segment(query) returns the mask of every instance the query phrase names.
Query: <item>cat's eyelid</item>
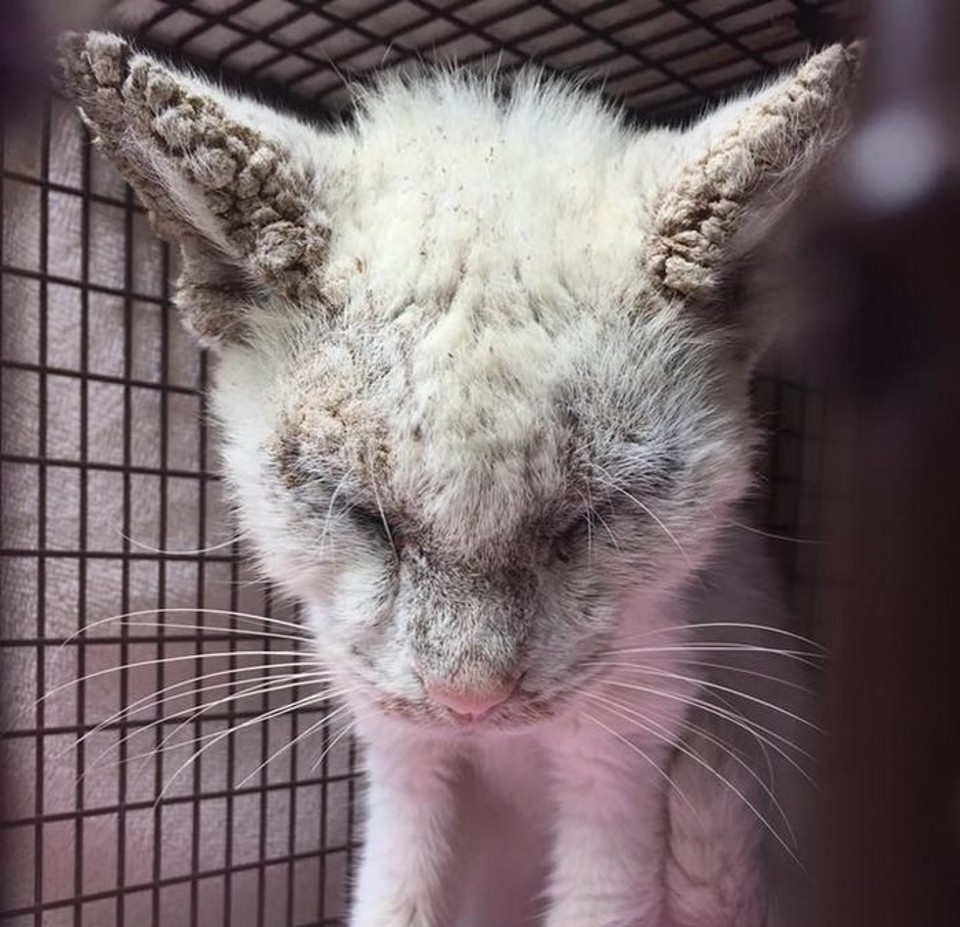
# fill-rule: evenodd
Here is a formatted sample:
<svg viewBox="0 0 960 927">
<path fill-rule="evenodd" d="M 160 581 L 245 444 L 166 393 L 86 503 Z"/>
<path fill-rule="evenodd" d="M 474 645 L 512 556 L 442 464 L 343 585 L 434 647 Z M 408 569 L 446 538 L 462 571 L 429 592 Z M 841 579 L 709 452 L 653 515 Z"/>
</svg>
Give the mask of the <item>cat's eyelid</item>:
<svg viewBox="0 0 960 927">
<path fill-rule="evenodd" d="M 554 523 L 552 530 L 544 531 L 544 537 L 548 540 L 554 541 L 567 539 L 589 521 L 593 517 L 595 510 L 594 506 L 585 507 L 565 513 L 563 518 Z"/>
<path fill-rule="evenodd" d="M 359 520 L 381 523 L 387 522 L 385 514 L 373 507 L 365 503 L 351 503 L 347 502 L 339 506 L 345 513 Z"/>
<path fill-rule="evenodd" d="M 374 530 L 392 543 L 401 532 L 400 527 L 380 508 L 374 507 L 365 502 L 360 503 L 345 503 L 342 507 L 342 511 L 356 522 L 367 528 Z"/>
</svg>

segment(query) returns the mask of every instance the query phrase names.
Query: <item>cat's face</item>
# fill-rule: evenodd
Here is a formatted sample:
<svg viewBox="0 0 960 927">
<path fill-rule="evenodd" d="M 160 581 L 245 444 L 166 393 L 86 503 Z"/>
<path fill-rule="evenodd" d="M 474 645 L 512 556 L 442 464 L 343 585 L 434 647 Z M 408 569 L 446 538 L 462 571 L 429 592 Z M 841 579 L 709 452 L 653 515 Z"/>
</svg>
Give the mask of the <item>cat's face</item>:
<svg viewBox="0 0 960 927">
<path fill-rule="evenodd" d="M 751 320 L 717 311 L 726 240 L 754 219 L 832 136 L 832 96 L 845 87 L 849 56 L 835 48 L 808 62 L 800 75 L 720 111 L 686 133 L 632 134 L 592 99 L 526 82 L 506 105 L 485 85 L 450 77 L 374 95 L 356 127 L 323 134 L 176 74 L 107 35 L 69 39 L 64 63 L 69 85 L 110 154 L 154 210 L 159 228 L 184 243 L 185 269 L 179 297 L 193 327 L 221 350 L 213 403 L 223 431 L 226 469 L 243 524 L 270 575 L 305 600 L 321 658 L 337 668 L 356 698 L 394 717 L 446 728 L 527 724 L 560 713 L 591 675 L 590 659 L 621 634 L 654 629 L 664 603 L 702 564 L 747 479 L 751 439 L 746 399 Z"/>
<path fill-rule="evenodd" d="M 651 629 L 660 605 L 701 565 L 732 501 L 745 490 L 750 442 L 743 369 L 730 361 L 728 347 L 663 308 L 616 322 L 622 311 L 587 313 L 555 331 L 531 319 L 526 326 L 477 328 L 453 350 L 436 350 L 429 337 L 444 320 L 412 306 L 374 333 L 343 324 L 274 354 L 269 364 L 257 349 L 227 349 L 215 397 L 226 444 L 227 471 L 245 524 L 271 574 L 306 601 L 322 657 L 361 688 L 358 696 L 392 714 L 436 725 L 462 726 L 464 715 L 483 715 L 487 725 L 525 723 L 557 713 L 593 673 L 589 661 L 627 630 Z M 486 702 L 506 692 L 511 697 L 487 711 Z"/>
</svg>

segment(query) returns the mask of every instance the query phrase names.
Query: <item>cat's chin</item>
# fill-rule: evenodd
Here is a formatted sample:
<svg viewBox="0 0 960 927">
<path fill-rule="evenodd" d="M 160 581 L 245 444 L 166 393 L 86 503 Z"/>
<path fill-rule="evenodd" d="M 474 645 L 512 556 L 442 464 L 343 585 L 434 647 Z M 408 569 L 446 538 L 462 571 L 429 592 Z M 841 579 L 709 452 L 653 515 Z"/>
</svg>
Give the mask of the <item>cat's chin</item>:
<svg viewBox="0 0 960 927">
<path fill-rule="evenodd" d="M 390 721 L 421 730 L 457 738 L 484 736 L 507 735 L 524 731 L 549 723 L 569 707 L 569 699 L 538 700 L 534 699 L 506 703 L 480 716 L 468 717 L 429 703 L 419 702 L 393 697 L 379 697 L 374 700 L 371 707 L 379 714 Z"/>
</svg>

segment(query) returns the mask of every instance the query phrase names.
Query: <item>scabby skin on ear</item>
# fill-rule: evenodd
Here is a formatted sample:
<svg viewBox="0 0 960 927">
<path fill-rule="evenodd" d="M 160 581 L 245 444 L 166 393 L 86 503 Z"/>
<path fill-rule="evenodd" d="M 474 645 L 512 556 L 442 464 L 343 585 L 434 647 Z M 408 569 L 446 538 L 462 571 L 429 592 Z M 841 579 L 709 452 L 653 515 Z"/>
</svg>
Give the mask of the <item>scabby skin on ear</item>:
<svg viewBox="0 0 960 927">
<path fill-rule="evenodd" d="M 261 309 L 272 301 L 321 304 L 322 277 L 331 232 L 329 202 L 339 175 L 350 168 L 351 133 L 322 132 L 258 104 L 232 96 L 209 83 L 166 66 L 113 34 L 64 35 L 58 50 L 63 87 L 76 102 L 100 147 L 146 203 L 158 233 L 183 247 L 184 269 L 176 296 L 190 326 L 205 344 L 242 339 L 252 290 Z M 677 167 L 654 166 L 660 188 L 651 201 L 643 263 L 650 285 L 671 299 L 700 300 L 707 298 L 723 276 L 733 238 L 746 228 L 770 225 L 799 191 L 808 172 L 845 131 L 848 95 L 862 54 L 859 46 L 832 46 L 768 87 L 720 107 L 683 133 L 671 134 L 669 158 Z"/>
<path fill-rule="evenodd" d="M 66 34 L 58 45 L 62 86 L 76 102 L 98 145 L 148 206 L 155 229 L 164 239 L 184 245 L 184 272 L 178 286 L 178 302 L 186 312 L 188 323 L 206 343 L 240 337 L 243 317 L 237 306 L 250 286 L 268 290 L 275 298 L 302 301 L 319 297 L 317 277 L 323 262 L 330 227 L 321 203 L 321 183 L 310 159 L 303 154 L 309 144 L 321 147 L 321 134 L 255 103 L 237 100 L 202 80 L 176 72 L 147 55 L 136 52 L 122 37 L 106 33 Z"/>
<path fill-rule="evenodd" d="M 769 224 L 793 199 L 809 171 L 843 134 L 847 119 L 846 100 L 858 70 L 861 53 L 860 45 L 835 45 L 811 58 L 795 72 L 755 94 L 720 108 L 693 127 L 683 142 L 688 153 L 679 178 L 665 190 L 654 211 L 654 228 L 647 255 L 647 268 L 652 278 L 667 290 L 686 299 L 703 297 L 716 285 L 732 235 L 756 216 Z"/>
</svg>

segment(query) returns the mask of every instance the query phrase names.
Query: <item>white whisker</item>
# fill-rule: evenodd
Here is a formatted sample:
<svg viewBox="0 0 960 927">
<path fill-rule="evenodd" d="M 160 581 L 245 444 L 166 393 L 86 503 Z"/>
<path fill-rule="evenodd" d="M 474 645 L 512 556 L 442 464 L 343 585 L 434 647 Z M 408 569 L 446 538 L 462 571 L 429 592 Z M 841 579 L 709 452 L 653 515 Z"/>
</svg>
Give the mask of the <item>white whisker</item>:
<svg viewBox="0 0 960 927">
<path fill-rule="evenodd" d="M 293 747 L 349 709 L 349 706 L 345 704 L 335 709 L 310 726 L 296 737 L 281 746 L 266 760 L 259 765 L 240 782 L 238 787 L 243 787 L 271 763 Z"/>
<path fill-rule="evenodd" d="M 734 521 L 727 521 L 725 526 L 738 528 L 763 537 L 775 540 L 802 545 L 815 545 L 819 546 L 822 542 L 818 539 L 794 537 L 767 531 L 751 525 Z"/>
<path fill-rule="evenodd" d="M 399 553 L 396 547 L 392 531 L 381 502 L 380 497 L 375 484 L 372 484 L 375 499 L 378 511 L 384 531 L 386 534 L 395 558 L 399 562 Z"/>
<path fill-rule="evenodd" d="M 286 678 L 286 676 L 277 677 L 266 674 L 252 680 L 248 678 L 233 679 L 225 683 L 197 688 L 198 684 L 210 679 L 268 670 L 284 669 L 304 666 L 302 661 L 260 664 L 249 666 L 240 666 L 217 671 L 171 683 L 159 690 L 150 693 L 125 706 L 84 733 L 71 747 L 64 750 L 61 756 L 71 749 L 75 748 L 107 727 L 122 720 L 128 720 L 134 715 L 165 703 L 169 700 L 195 696 L 216 689 L 241 684 L 246 685 L 272 678 Z M 333 674 L 323 670 L 302 670 L 295 674 L 285 674 L 308 679 L 328 678 Z M 175 691 L 182 688 L 182 692 Z"/>
<path fill-rule="evenodd" d="M 719 629 L 731 629 L 756 631 L 787 638 L 809 646 L 825 654 L 827 650 L 822 644 L 808 637 L 785 629 L 761 624 L 744 622 L 725 622 L 713 621 L 708 622 L 673 625 L 649 629 L 628 635 L 628 639 L 635 640 L 665 634 L 688 630 Z"/>
<path fill-rule="evenodd" d="M 339 520 L 343 518 L 342 514 L 335 515 L 335 506 L 337 498 L 344 487 L 347 481 L 352 475 L 352 470 L 348 469 L 341 477 L 333 491 L 330 497 L 319 541 L 319 549 L 320 553 L 324 552 L 328 537 L 332 528 Z"/>
<path fill-rule="evenodd" d="M 151 758 L 164 751 L 168 752 L 203 743 L 214 738 L 225 739 L 241 728 L 234 726 L 189 738 L 182 741 L 172 742 L 175 736 L 195 722 L 209 723 L 210 719 L 203 720 L 199 717 L 206 709 L 200 706 L 192 716 L 184 720 L 153 749 L 143 754 L 128 758 L 128 762 L 138 759 Z M 336 697 L 336 692 L 322 692 L 269 710 L 277 713 L 276 717 L 299 710 L 313 703 L 311 700 L 323 702 L 330 698 Z M 259 692 L 249 692 L 242 696 L 268 695 L 277 690 L 265 688 Z M 247 720 L 252 724 L 269 719 L 263 713 Z M 293 682 L 278 688 L 290 690 L 297 688 L 301 683 Z M 236 699 L 228 698 L 223 701 L 227 703 Z"/>
<path fill-rule="evenodd" d="M 665 770 L 658 764 L 644 751 L 621 734 L 581 709 L 579 714 L 604 730 L 637 754 L 651 766 L 665 781 L 670 788 L 676 791 L 694 816 L 699 820 L 699 813 L 686 794 L 673 781 Z M 617 712 L 612 709 L 592 693 L 582 693 L 599 707 L 605 708 L 613 714 L 619 716 Z"/>
<path fill-rule="evenodd" d="M 269 684 L 258 690 L 245 690 L 234 695 L 229 695 L 214 703 L 197 706 L 193 709 L 193 714 L 185 720 L 158 745 L 158 749 L 162 748 L 181 730 L 198 719 L 202 715 L 221 705 L 258 695 L 268 695 L 278 691 L 282 691 L 299 688 L 310 684 L 312 680 L 299 676 L 282 685 L 276 686 Z M 327 700 L 334 698 L 352 689 L 334 688 L 329 687 L 302 698 Z M 176 719 L 166 718 L 160 722 L 168 722 Z M 316 680 L 318 685 L 325 680 Z M 299 705 L 299 701 L 291 704 Z M 176 745 L 181 746 L 188 741 Z"/>
<path fill-rule="evenodd" d="M 598 510 L 594 510 L 591 514 L 591 517 L 597 518 L 610 538 L 611 542 L 615 548 L 619 551 L 620 547 L 614 534 L 606 521 Z"/>
<path fill-rule="evenodd" d="M 109 753 L 130 742 L 134 738 L 164 725 L 180 721 L 176 728 L 162 739 L 152 751 L 127 758 L 127 762 L 154 756 L 164 748 L 180 731 L 203 715 L 221 706 L 253 696 L 271 694 L 309 684 L 312 680 L 298 673 L 275 677 L 263 685 L 263 679 L 251 683 L 247 688 L 239 689 L 217 700 L 187 707 L 168 715 L 164 715 L 152 722 L 127 733 L 115 743 L 106 748 L 89 764 L 84 774 L 92 769 Z M 234 683 L 224 683 L 199 690 L 195 693 L 184 693 L 199 695 L 215 689 L 226 688 Z"/>
<path fill-rule="evenodd" d="M 305 658 L 304 652 L 299 650 L 234 650 L 230 651 L 202 652 L 182 655 L 168 656 L 118 665 L 94 672 L 61 684 L 45 693 L 33 706 L 33 708 L 65 690 L 112 673 L 123 672 L 146 667 L 167 665 L 189 661 L 196 661 L 202 659 L 240 657 L 280 657 Z"/>
<path fill-rule="evenodd" d="M 759 738 L 762 736 L 763 741 L 789 764 L 814 788 L 817 786 L 806 770 L 775 741 L 779 741 L 814 764 L 816 759 L 801 747 L 785 736 L 751 719 L 747 719 L 733 712 L 699 698 L 680 695 L 641 685 L 613 680 L 607 680 L 606 684 L 642 692 L 695 707 L 724 719 Z"/>
<path fill-rule="evenodd" d="M 604 651 L 602 655 L 647 654 L 684 653 L 692 654 L 703 653 L 755 653 L 791 659 L 814 668 L 818 665 L 813 661 L 819 656 L 805 651 L 766 647 L 758 645 L 711 641 L 703 643 L 686 643 L 657 646 L 619 648 L 615 650 Z"/>
<path fill-rule="evenodd" d="M 593 564 L 593 513 L 592 500 L 589 494 L 589 486 L 586 495 L 582 492 L 578 492 L 584 507 L 586 515 L 587 541 L 587 549 L 588 563 Z"/>
<path fill-rule="evenodd" d="M 269 640 L 279 640 L 299 642 L 312 646 L 316 643 L 315 639 L 307 636 L 273 632 L 256 629 L 206 625 L 202 624 L 160 621 L 122 621 L 114 622 L 121 627 L 136 628 L 151 628 L 207 632 L 230 635 L 241 637 L 253 637 Z M 128 642 L 132 644 L 140 643 L 136 637 L 128 638 Z M 201 632 L 196 639 L 199 644 L 203 644 L 203 636 Z M 98 643 L 110 642 L 102 639 L 97 639 Z"/>
<path fill-rule="evenodd" d="M 228 696 L 214 705 L 200 705 L 192 709 L 193 714 L 176 726 L 154 749 L 142 756 L 152 756 L 165 748 L 170 741 L 186 727 L 198 720 L 200 716 L 208 710 L 230 702 L 259 695 L 271 695 L 276 692 L 299 688 L 300 686 L 309 684 L 310 680 L 297 679 L 280 686 L 266 686 L 258 690 L 248 690 L 233 696 Z M 352 689 L 325 689 L 321 692 L 316 692 L 308 696 L 303 696 L 295 701 L 271 710 L 278 711 L 280 716 L 288 713 L 286 709 L 293 711 L 312 703 L 316 700 L 325 701 L 336 698 Z M 215 731 L 175 743 L 171 749 L 178 749 L 200 743 L 222 734 L 228 735 L 235 729 L 229 728 L 225 731 Z M 266 717 L 262 713 L 253 718 L 249 719 L 252 724 Z M 176 718 L 162 718 L 159 723 L 168 723 Z"/>
<path fill-rule="evenodd" d="M 781 677 L 766 673 L 741 667 L 710 661 L 695 660 L 692 665 L 708 669 L 714 669 L 769 681 L 800 692 L 811 695 L 815 694 L 811 688 Z M 597 661 L 583 665 L 600 665 L 648 671 L 654 669 L 648 665 L 629 662 L 607 661 Z M 688 677 L 693 681 L 693 677 Z"/>
<path fill-rule="evenodd" d="M 177 768 L 169 780 L 162 788 L 156 799 L 157 805 L 162 800 L 172 784 L 180 774 L 192 765 L 209 749 L 227 737 L 231 736 L 255 724 L 261 724 L 272 719 L 302 708 L 308 705 L 326 701 L 331 696 L 326 693 L 322 693 L 318 695 L 309 696 L 291 704 L 264 713 L 230 728 L 226 731 L 217 733 L 210 741 L 202 746 Z M 353 690 L 351 689 L 338 691 L 337 696 Z"/>
<path fill-rule="evenodd" d="M 689 566 L 691 560 L 677 538 L 670 530 L 661 518 L 648 506 L 631 493 L 613 481 L 608 472 L 597 464 L 593 466 L 607 476 L 608 480 L 600 480 L 613 490 L 622 494 L 644 512 L 657 524 L 676 547 Z"/>
<path fill-rule="evenodd" d="M 315 760 L 311 767 L 311 772 L 317 771 L 325 759 L 335 747 L 337 743 L 356 728 L 358 721 L 354 720 L 346 725 L 331 741 Z"/>
<path fill-rule="evenodd" d="M 669 729 L 647 715 L 636 711 L 634 707 L 617 699 L 609 699 L 611 704 L 661 731 L 661 738 L 713 775 L 742 800 L 768 830 L 787 848 L 779 834 L 746 796 L 724 776 L 688 745 L 674 739 Z M 700 726 L 684 720 L 683 727 L 711 743 L 737 763 L 755 780 L 774 806 L 783 821 L 790 840 L 794 847 L 798 846 L 796 836 L 785 810 L 771 789 L 753 769 L 727 745 Z"/>
<path fill-rule="evenodd" d="M 640 673 L 683 682 L 690 682 L 717 692 L 724 693 L 745 700 L 781 714 L 819 733 L 825 733 L 818 725 L 799 715 L 764 699 L 712 681 L 682 674 L 678 674 L 667 670 L 657 669 L 629 663 L 612 664 L 599 662 L 587 662 L 583 665 L 615 666 L 622 668 L 627 668 Z"/>
<path fill-rule="evenodd" d="M 251 613 L 222 609 L 203 608 L 198 607 L 170 607 L 139 610 L 107 617 L 87 624 L 71 634 L 59 645 L 61 648 L 93 629 L 111 623 L 120 622 L 134 618 L 167 614 L 202 614 L 251 621 L 270 625 L 286 627 L 303 633 L 305 629 L 301 624 Z"/>
<path fill-rule="evenodd" d="M 214 552 L 229 547 L 242 540 L 242 535 L 237 535 L 222 542 L 205 548 L 178 550 L 157 548 L 139 541 L 120 530 L 119 534 L 122 539 L 142 550 L 154 554 L 176 556 L 194 556 Z"/>
</svg>

